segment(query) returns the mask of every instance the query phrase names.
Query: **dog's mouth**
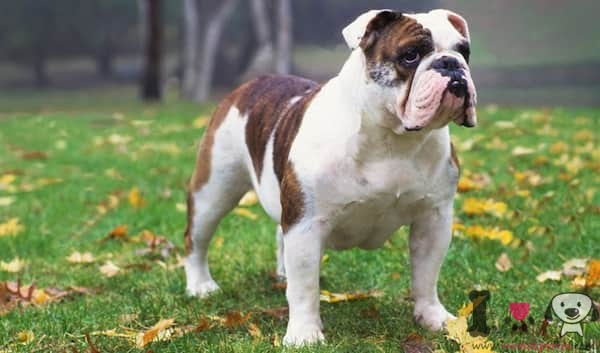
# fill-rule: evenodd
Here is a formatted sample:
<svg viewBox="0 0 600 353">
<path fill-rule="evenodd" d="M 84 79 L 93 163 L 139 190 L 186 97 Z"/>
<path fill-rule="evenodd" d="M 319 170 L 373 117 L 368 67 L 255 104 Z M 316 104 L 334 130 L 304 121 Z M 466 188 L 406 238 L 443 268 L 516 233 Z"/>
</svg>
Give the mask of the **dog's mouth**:
<svg viewBox="0 0 600 353">
<path fill-rule="evenodd" d="M 408 94 L 405 108 L 398 115 L 405 131 L 417 131 L 426 127 L 439 128 L 445 126 L 452 120 L 459 125 L 467 127 L 474 127 L 477 121 L 475 108 L 476 102 L 476 94 L 474 85 L 468 72 L 462 71 L 450 74 L 442 74 L 435 70 L 428 70 L 417 76 Z"/>
<path fill-rule="evenodd" d="M 580 314 L 575 315 L 577 316 L 572 317 L 567 314 L 568 315 L 566 315 L 569 320 L 577 320 L 575 319 L 579 318 Z"/>
</svg>

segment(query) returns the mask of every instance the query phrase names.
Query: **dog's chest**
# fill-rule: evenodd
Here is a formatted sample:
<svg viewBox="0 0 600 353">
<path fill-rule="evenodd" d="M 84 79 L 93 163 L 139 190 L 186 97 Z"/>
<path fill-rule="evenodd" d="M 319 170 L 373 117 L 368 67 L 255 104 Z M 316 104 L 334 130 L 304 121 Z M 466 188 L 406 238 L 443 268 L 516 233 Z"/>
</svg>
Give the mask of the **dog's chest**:
<svg viewBox="0 0 600 353">
<path fill-rule="evenodd" d="M 346 172 L 343 167 L 337 173 L 339 177 L 335 186 L 331 186 L 335 193 L 330 193 L 331 206 L 335 215 L 335 224 L 326 245 L 335 248 L 345 248 L 352 247 L 373 248 L 381 246 L 400 226 L 410 224 L 423 211 L 440 206 L 443 202 L 451 202 L 455 190 L 458 173 L 456 167 L 446 161 L 425 161 L 417 160 L 391 160 L 367 163 L 358 167 L 351 167 Z"/>
</svg>

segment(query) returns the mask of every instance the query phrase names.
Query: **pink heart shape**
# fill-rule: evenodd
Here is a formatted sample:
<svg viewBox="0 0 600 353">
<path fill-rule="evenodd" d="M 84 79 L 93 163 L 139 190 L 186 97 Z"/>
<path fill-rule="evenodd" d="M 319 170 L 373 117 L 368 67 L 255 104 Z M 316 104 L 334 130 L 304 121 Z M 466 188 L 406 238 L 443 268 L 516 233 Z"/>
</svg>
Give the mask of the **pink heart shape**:
<svg viewBox="0 0 600 353">
<path fill-rule="evenodd" d="M 512 302 L 514 303 L 510 303 L 509 307 L 512 317 L 517 320 L 520 321 L 524 320 L 527 316 L 529 312 L 530 308 L 530 304 L 526 302 Z"/>
</svg>

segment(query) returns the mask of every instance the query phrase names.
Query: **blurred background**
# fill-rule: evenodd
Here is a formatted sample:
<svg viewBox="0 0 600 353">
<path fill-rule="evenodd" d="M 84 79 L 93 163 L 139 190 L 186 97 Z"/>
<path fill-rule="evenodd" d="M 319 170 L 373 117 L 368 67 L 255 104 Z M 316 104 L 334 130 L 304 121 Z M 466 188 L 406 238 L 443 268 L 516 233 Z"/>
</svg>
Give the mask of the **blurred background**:
<svg viewBox="0 0 600 353">
<path fill-rule="evenodd" d="M 0 112 L 11 109 L 5 104 L 17 98 L 70 93 L 91 98 L 108 92 L 116 99 L 134 99 L 159 100 L 169 96 L 200 102 L 216 98 L 242 81 L 264 72 L 292 73 L 323 81 L 335 74 L 349 54 L 340 33 L 343 27 L 364 11 L 373 8 L 392 8 L 412 12 L 442 7 L 454 10 L 466 17 L 470 25 L 472 41 L 472 70 L 482 104 L 554 106 L 600 106 L 600 29 L 597 18 L 600 11 L 600 2 L 596 0 L 529 0 L 480 1 L 476 0 L 217 0 L 22 0 L 16 1 L 0 0 Z"/>
</svg>

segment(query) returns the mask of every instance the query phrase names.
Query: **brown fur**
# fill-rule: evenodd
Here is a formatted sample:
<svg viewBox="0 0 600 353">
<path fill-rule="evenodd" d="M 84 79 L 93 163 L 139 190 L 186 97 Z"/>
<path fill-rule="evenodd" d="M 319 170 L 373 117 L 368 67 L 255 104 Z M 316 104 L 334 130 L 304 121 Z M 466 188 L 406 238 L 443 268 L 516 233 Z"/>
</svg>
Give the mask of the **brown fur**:
<svg viewBox="0 0 600 353">
<path fill-rule="evenodd" d="M 404 16 L 398 12 L 384 11 L 376 16 L 368 25 L 360 44 L 364 52 L 367 59 L 367 66 L 370 71 L 370 76 L 377 75 L 376 71 L 381 64 L 386 64 L 394 68 L 396 72 L 396 80 L 394 84 L 407 81 L 412 78 L 416 69 L 416 65 L 412 67 L 403 66 L 399 59 L 403 52 L 410 48 L 414 48 L 423 57 L 433 49 L 433 42 L 431 32 L 420 24 L 414 19 Z"/>
<path fill-rule="evenodd" d="M 297 223 L 301 219 L 304 214 L 304 195 L 302 191 L 301 186 L 296 176 L 292 163 L 288 161 L 280 186 L 282 212 L 281 219 L 281 226 L 284 234 L 288 232 L 289 227 Z"/>
<path fill-rule="evenodd" d="M 191 230 L 194 214 L 194 206 L 193 199 L 191 191 L 187 191 L 187 223 L 184 238 L 185 254 L 186 256 L 190 254 L 192 250 L 192 243 Z"/>
<path fill-rule="evenodd" d="M 297 104 L 289 108 L 289 102 L 293 97 L 305 95 L 307 90 L 313 89 L 317 84 L 309 80 L 293 76 L 262 76 L 250 82 L 246 90 L 240 95 L 237 106 L 241 113 L 248 116 L 248 122 L 246 128 L 246 142 L 253 164 L 256 177 L 260 181 L 265 156 L 266 146 L 277 124 L 289 109 L 293 110 Z"/>
</svg>

